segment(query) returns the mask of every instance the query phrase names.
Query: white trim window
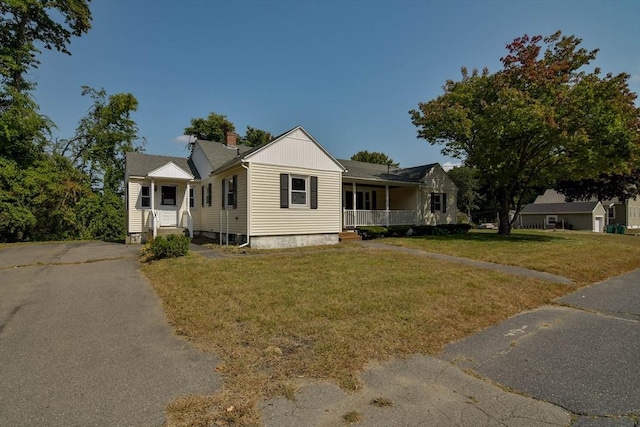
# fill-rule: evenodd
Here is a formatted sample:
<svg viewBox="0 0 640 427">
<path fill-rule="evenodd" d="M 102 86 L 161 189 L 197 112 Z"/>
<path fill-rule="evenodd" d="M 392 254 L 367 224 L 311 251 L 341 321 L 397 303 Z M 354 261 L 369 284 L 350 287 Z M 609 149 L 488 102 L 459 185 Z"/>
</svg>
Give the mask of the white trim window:
<svg viewBox="0 0 640 427">
<path fill-rule="evenodd" d="M 238 176 L 234 174 L 231 178 L 227 178 L 222 180 L 222 208 L 227 209 L 237 209 Z"/>
<path fill-rule="evenodd" d="M 548 226 L 555 226 L 555 225 L 558 221 L 557 215 L 546 215 L 546 217 L 545 224 Z"/>
<path fill-rule="evenodd" d="M 150 186 L 143 186 L 141 187 L 140 200 L 140 204 L 141 208 L 150 208 L 151 206 Z"/>
<path fill-rule="evenodd" d="M 290 175 L 290 203 L 291 207 L 308 207 L 308 176 L 298 176 Z"/>
<path fill-rule="evenodd" d="M 195 190 L 192 186 L 190 189 L 189 187 L 189 207 L 191 208 L 195 208 Z"/>
<path fill-rule="evenodd" d="M 616 216 L 615 211 L 615 206 L 610 206 L 608 209 L 608 218 L 611 219 L 615 219 Z"/>
<path fill-rule="evenodd" d="M 314 176 L 298 175 L 280 174 L 280 208 L 303 208 L 318 209 L 318 177 Z"/>
</svg>

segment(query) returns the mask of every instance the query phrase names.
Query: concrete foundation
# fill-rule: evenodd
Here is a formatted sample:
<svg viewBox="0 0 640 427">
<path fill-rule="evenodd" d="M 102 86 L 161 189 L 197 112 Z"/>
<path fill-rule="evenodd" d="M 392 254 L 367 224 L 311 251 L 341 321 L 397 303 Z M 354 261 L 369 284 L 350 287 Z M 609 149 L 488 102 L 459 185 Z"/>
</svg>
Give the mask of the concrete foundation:
<svg viewBox="0 0 640 427">
<path fill-rule="evenodd" d="M 150 233 L 130 233 L 125 239 L 125 243 L 128 244 L 143 244 L 150 240 Z"/>
<path fill-rule="evenodd" d="M 257 249 L 271 249 L 288 248 L 308 246 L 313 246 L 337 244 L 339 241 L 339 233 L 332 233 L 330 234 L 296 235 L 278 236 L 252 236 L 250 240 L 250 247 Z"/>
</svg>

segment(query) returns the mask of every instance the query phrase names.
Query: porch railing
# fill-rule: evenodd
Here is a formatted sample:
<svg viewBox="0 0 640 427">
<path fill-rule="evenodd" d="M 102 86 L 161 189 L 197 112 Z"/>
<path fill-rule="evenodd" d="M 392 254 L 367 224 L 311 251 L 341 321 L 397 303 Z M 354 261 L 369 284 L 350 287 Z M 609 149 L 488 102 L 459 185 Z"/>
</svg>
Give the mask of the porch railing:
<svg viewBox="0 0 640 427">
<path fill-rule="evenodd" d="M 415 225 L 417 220 L 415 210 L 344 210 L 343 215 L 343 227 L 350 228 L 361 226 L 377 226 L 400 225 Z"/>
</svg>

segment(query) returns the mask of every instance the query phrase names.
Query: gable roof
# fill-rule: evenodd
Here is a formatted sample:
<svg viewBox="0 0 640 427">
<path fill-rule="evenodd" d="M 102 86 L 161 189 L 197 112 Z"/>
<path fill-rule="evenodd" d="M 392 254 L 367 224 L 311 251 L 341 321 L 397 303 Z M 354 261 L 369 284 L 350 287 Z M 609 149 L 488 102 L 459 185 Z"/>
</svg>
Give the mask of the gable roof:
<svg viewBox="0 0 640 427">
<path fill-rule="evenodd" d="M 139 176 L 144 177 L 149 173 L 165 165 L 172 161 L 175 165 L 194 176 L 195 179 L 200 179 L 199 174 L 191 159 L 179 157 L 154 155 L 136 152 L 128 152 L 126 155 L 126 168 L 128 176 Z"/>
<path fill-rule="evenodd" d="M 387 165 L 375 164 L 357 161 L 339 159 L 338 161 L 348 170 L 342 176 L 346 178 L 353 178 L 373 180 L 378 180 L 417 183 L 422 182 L 423 178 L 439 164 L 435 163 L 408 168 L 387 167 Z"/>
<path fill-rule="evenodd" d="M 551 214 L 549 215 L 563 214 L 592 213 L 594 210 L 600 203 L 596 201 L 587 201 L 589 202 L 553 203 L 531 203 L 525 206 L 521 213 L 522 214 Z"/>
<path fill-rule="evenodd" d="M 553 189 L 547 189 L 542 195 L 538 195 L 534 202 L 535 204 L 552 203 L 576 203 L 574 202 L 567 202 L 566 197 L 562 194 Z M 603 205 L 609 205 L 617 203 L 622 203 L 616 196 L 612 199 L 606 200 L 601 201 Z M 593 197 L 588 201 L 597 201 L 597 197 Z"/>
<path fill-rule="evenodd" d="M 247 150 L 241 150 L 239 155 L 236 154 L 235 158 L 231 159 L 217 167 L 214 168 L 212 173 L 218 173 L 231 166 L 249 159 L 253 156 L 256 155 L 283 140 L 296 132 L 301 132 L 319 149 L 339 168 L 344 171 L 344 166 L 320 144 L 301 126 L 297 126 L 279 135 L 268 143 L 257 147 L 245 147 Z"/>
<path fill-rule="evenodd" d="M 255 151 L 255 148 L 239 144 L 235 146 L 229 147 L 226 144 L 218 142 L 205 140 L 197 140 L 205 156 L 210 164 L 212 169 L 215 170 L 232 161 L 239 157 L 238 152 L 241 156 L 251 151 Z"/>
</svg>

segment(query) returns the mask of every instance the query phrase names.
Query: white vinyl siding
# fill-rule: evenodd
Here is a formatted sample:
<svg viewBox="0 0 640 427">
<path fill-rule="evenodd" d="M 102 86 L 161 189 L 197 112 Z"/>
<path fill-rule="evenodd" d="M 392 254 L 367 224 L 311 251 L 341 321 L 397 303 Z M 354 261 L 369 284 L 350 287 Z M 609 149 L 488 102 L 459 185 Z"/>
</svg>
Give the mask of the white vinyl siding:
<svg viewBox="0 0 640 427">
<path fill-rule="evenodd" d="M 268 164 L 318 170 L 336 171 L 337 172 L 342 171 L 341 167 L 301 129 L 297 129 L 289 134 L 267 146 L 262 150 L 258 150 L 246 158 L 252 163 Z"/>
<path fill-rule="evenodd" d="M 199 231 L 210 232 L 220 232 L 221 224 L 223 233 L 227 231 L 226 225 L 227 217 L 229 226 L 228 230 L 230 234 L 239 234 L 246 235 L 247 213 L 246 174 L 246 170 L 240 166 L 236 168 L 230 169 L 221 174 L 210 177 L 202 181 L 202 185 L 205 186 L 205 193 L 206 195 L 209 183 L 211 183 L 212 192 L 211 205 L 201 208 L 201 219 Z M 237 209 L 231 207 L 227 209 L 222 208 L 222 181 L 226 179 L 232 179 L 234 175 L 237 175 Z M 222 213 L 222 225 L 221 222 L 221 211 Z"/>
<path fill-rule="evenodd" d="M 128 221 L 127 228 L 129 233 L 139 233 L 147 230 L 149 225 L 149 216 L 150 208 L 142 208 L 141 203 L 141 196 L 142 186 L 150 186 L 150 183 L 140 179 L 130 178 L 128 184 L 128 205 L 129 209 L 128 214 Z"/>
<path fill-rule="evenodd" d="M 251 163 L 251 219 L 250 230 L 251 236 L 266 236 L 304 234 L 337 233 L 341 231 L 341 173 L 337 171 L 326 171 L 302 168 L 288 167 Z M 280 207 L 280 174 L 289 174 L 294 177 L 318 176 L 318 209 L 303 208 L 285 209 Z M 239 189 L 243 188 L 242 184 Z"/>
</svg>

